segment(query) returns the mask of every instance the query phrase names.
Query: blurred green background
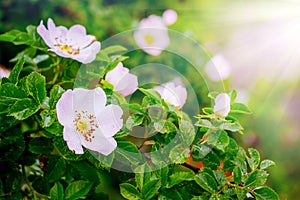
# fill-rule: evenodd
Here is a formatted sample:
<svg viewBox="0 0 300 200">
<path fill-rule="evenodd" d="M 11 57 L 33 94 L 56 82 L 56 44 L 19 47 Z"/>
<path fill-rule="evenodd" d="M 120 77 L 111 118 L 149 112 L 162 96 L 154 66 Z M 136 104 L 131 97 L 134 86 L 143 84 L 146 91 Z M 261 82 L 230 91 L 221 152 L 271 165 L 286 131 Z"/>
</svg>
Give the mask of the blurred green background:
<svg viewBox="0 0 300 200">
<path fill-rule="evenodd" d="M 261 151 L 262 157 L 274 160 L 278 165 L 271 170 L 271 174 L 268 184 L 280 194 L 281 199 L 297 199 L 300 195 L 300 139 L 300 54 L 298 50 L 300 43 L 300 1 L 292 1 L 236 0 L 224 1 L 210 0 L 156 0 L 148 1 L 126 0 L 85 0 L 81 1 L 55 0 L 40 1 L 36 0 L 1 0 L 0 5 L 0 33 L 15 29 L 25 30 L 28 24 L 39 25 L 41 18 L 45 22 L 50 16 L 57 25 L 63 25 L 69 27 L 74 24 L 82 24 L 87 28 L 87 32 L 96 36 L 98 40 L 102 41 L 118 33 L 135 28 L 141 19 L 152 14 L 161 15 L 165 9 L 174 9 L 178 14 L 178 21 L 169 28 L 179 32 L 199 42 L 212 54 L 222 54 L 231 66 L 231 77 L 224 82 L 227 91 L 237 89 L 240 93 L 243 101 L 247 102 L 254 113 L 251 117 L 245 118 L 242 123 L 246 128 L 245 135 L 236 137 L 244 147 L 255 147 Z M 1 43 L 0 50 L 0 64 L 9 69 L 14 65 L 8 62 L 24 47 L 20 46 L 14 46 L 8 43 Z"/>
</svg>

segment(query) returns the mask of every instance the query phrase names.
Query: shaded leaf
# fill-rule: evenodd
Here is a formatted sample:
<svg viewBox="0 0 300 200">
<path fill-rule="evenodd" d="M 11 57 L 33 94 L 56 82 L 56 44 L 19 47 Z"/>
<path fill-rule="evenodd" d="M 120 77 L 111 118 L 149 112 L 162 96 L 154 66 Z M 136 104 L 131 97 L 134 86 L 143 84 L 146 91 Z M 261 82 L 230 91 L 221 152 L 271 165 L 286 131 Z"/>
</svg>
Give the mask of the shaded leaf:
<svg viewBox="0 0 300 200">
<path fill-rule="evenodd" d="M 257 188 L 253 190 L 253 194 L 254 194 L 257 200 L 279 200 L 279 197 L 277 193 L 272 189 L 268 187 L 264 186 Z"/>
<path fill-rule="evenodd" d="M 29 151 L 36 154 L 46 154 L 50 153 L 53 149 L 54 147 L 51 140 L 47 138 L 43 137 L 37 137 L 39 138 L 35 138 L 31 140 L 30 139 L 29 146 Z"/>
<path fill-rule="evenodd" d="M 9 74 L 9 79 L 10 79 L 12 83 L 17 84 L 19 77 L 19 75 L 22 69 L 25 62 L 25 60 L 23 56 L 22 58 L 20 58 L 14 67 L 11 71 L 10 76 Z"/>
<path fill-rule="evenodd" d="M 27 99 L 23 99 L 19 100 L 12 106 L 8 115 L 10 116 L 14 116 L 15 118 L 19 120 L 23 120 L 27 118 L 36 113 L 39 109 L 40 108 L 32 99 L 26 98 Z"/>
<path fill-rule="evenodd" d="M 70 200 L 77 199 L 84 197 L 90 190 L 92 187 L 93 183 L 87 181 L 79 180 L 80 181 L 75 181 L 70 183 L 66 189 L 65 192 L 65 198 Z"/>
<path fill-rule="evenodd" d="M 120 191 L 121 195 L 127 199 L 132 200 L 137 200 L 141 199 L 140 196 L 140 194 L 136 188 L 132 185 L 128 183 L 123 183 L 121 184 L 120 185 Z"/>
<path fill-rule="evenodd" d="M 275 162 L 271 160 L 270 160 L 266 159 L 268 160 L 263 160 L 260 165 L 260 169 L 267 169 L 273 166 L 275 166 Z"/>
<path fill-rule="evenodd" d="M 56 182 L 54 186 L 51 188 L 50 192 L 50 196 L 52 200 L 63 200 L 64 198 L 64 191 L 63 187 L 60 182 Z"/>
<path fill-rule="evenodd" d="M 211 193 L 217 192 L 218 188 L 217 189 L 217 184 L 213 177 L 206 173 L 200 172 L 196 177 L 195 175 L 195 180 L 197 184 L 203 188 L 205 190 Z"/>
</svg>

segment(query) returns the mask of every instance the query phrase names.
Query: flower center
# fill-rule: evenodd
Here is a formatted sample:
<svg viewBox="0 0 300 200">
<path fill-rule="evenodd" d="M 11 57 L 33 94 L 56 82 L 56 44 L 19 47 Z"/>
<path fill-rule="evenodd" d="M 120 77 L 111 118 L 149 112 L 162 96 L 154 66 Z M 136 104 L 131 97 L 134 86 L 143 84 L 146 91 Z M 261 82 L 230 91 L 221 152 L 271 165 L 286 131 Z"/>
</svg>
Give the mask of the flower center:
<svg viewBox="0 0 300 200">
<path fill-rule="evenodd" d="M 144 37 L 145 40 L 148 45 L 150 45 L 154 43 L 154 37 L 150 35 L 146 34 Z"/>
<path fill-rule="evenodd" d="M 66 44 L 69 43 L 71 43 L 66 39 L 64 39 L 64 40 L 57 37 L 56 36 L 55 41 L 56 43 L 53 45 L 59 48 L 61 50 L 68 53 L 68 54 L 75 55 L 79 54 L 80 53 L 80 49 L 78 46 L 77 48 L 70 44 Z"/>
<path fill-rule="evenodd" d="M 93 133 L 94 133 L 97 128 L 99 128 L 98 124 L 95 124 L 96 117 L 95 116 L 95 115 L 90 114 L 86 111 L 84 111 L 78 112 L 76 109 L 75 113 L 75 117 L 73 121 L 76 131 L 80 133 L 84 138 L 87 142 L 91 142 L 94 137 Z"/>
<path fill-rule="evenodd" d="M 77 129 L 81 132 L 86 132 L 88 129 L 88 122 L 84 120 L 83 121 L 82 119 L 78 121 L 77 124 Z"/>
</svg>

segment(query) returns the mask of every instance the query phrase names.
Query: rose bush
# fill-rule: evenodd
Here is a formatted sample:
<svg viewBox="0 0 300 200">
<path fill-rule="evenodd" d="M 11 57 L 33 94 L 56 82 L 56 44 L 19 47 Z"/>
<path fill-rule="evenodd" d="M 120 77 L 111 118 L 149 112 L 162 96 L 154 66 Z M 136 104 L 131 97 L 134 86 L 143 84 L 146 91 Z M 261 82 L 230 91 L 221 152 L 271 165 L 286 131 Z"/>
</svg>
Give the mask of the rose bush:
<svg viewBox="0 0 300 200">
<path fill-rule="evenodd" d="M 0 35 L 0 40 L 18 45 L 27 45 L 25 50 L 15 56 L 16 63 L 8 76 L 1 79 L 0 92 L 0 127 L 1 137 L 0 146 L 2 153 L 0 162 L 1 168 L 0 195 L 12 199 L 30 198 L 35 199 L 105 199 L 110 195 L 101 190 L 104 186 L 103 180 L 113 179 L 117 191 L 127 199 L 280 199 L 275 191 L 265 185 L 268 175 L 267 170 L 274 165 L 273 161 L 261 158 L 259 152 L 253 148 L 245 150 L 235 141 L 233 134 L 243 133 L 243 128 L 238 120 L 240 114 L 251 114 L 250 109 L 244 104 L 235 102 L 237 94 L 235 90 L 229 93 L 222 91 L 211 92 L 201 98 L 210 99 L 214 103 L 201 107 L 202 111 L 196 116 L 196 120 L 185 111 L 189 94 L 184 81 L 175 76 L 159 85 L 151 84 L 146 87 L 138 85 L 138 77 L 121 64 L 131 59 L 120 53 L 126 48 L 119 46 L 110 46 L 100 50 L 100 42 L 93 36 L 87 35 L 84 26 L 74 25 L 69 29 L 62 26 L 56 27 L 53 21 L 48 19 L 48 31 L 42 23 L 37 27 L 29 26 L 26 32 L 15 30 Z M 132 36 L 140 48 L 151 56 L 159 56 L 172 41 L 168 36 L 167 25 L 175 22 L 174 13 L 169 11 L 162 18 L 152 15 L 141 21 L 140 26 Z"/>
</svg>

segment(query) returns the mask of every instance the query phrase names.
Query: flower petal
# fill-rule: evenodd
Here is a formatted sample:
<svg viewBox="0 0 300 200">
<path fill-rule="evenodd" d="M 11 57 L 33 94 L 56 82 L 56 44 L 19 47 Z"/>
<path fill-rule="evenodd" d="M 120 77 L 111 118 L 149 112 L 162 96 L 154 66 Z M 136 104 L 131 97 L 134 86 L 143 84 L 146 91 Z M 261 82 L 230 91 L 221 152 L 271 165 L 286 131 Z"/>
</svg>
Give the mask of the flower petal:
<svg viewBox="0 0 300 200">
<path fill-rule="evenodd" d="M 49 32 L 43 24 L 43 21 L 41 21 L 39 26 L 37 27 L 37 31 L 39 35 L 43 38 L 44 41 L 49 47 L 53 47 L 53 44 L 52 39 L 49 33 Z"/>
<path fill-rule="evenodd" d="M 170 25 L 174 24 L 177 20 L 177 15 L 176 11 L 169 9 L 165 11 L 164 10 L 163 17 L 162 15 L 163 20 L 166 25 Z"/>
<path fill-rule="evenodd" d="M 223 117 L 225 117 L 229 114 L 230 110 L 230 99 L 229 95 L 225 93 L 222 93 L 218 95 L 217 96 L 215 99 L 215 104 L 213 109 L 215 114 L 220 115 Z"/>
<path fill-rule="evenodd" d="M 61 97 L 58 101 L 56 105 L 57 117 L 59 122 L 64 126 L 69 125 L 73 123 L 73 95 L 72 90 L 67 90 Z"/>
<path fill-rule="evenodd" d="M 205 70 L 207 74 L 211 80 L 217 82 L 217 81 L 221 81 L 228 78 L 230 76 L 231 72 L 231 67 L 229 63 L 225 58 L 223 55 L 217 54 L 219 55 L 215 55 L 205 66 Z"/>
<path fill-rule="evenodd" d="M 102 135 L 105 137 L 111 137 L 115 135 L 122 127 L 123 123 L 123 119 L 121 118 L 123 113 L 122 109 L 117 105 L 109 105 L 105 107 L 105 109 L 100 112 L 97 113 L 96 116 L 99 125 L 101 130 L 102 130 Z"/>
<path fill-rule="evenodd" d="M 82 136 L 82 145 L 88 149 L 95 151 L 107 156 L 108 155 L 113 151 L 114 151 L 117 146 L 117 143 L 113 137 L 106 137 L 102 136 L 102 134 L 100 130 L 93 133 L 95 137 L 90 141 L 86 141 Z"/>
<path fill-rule="evenodd" d="M 86 64 L 92 62 L 94 60 L 95 60 L 97 53 L 100 51 L 101 45 L 99 41 L 95 41 L 89 46 L 85 48 L 80 51 L 80 54 L 76 55 L 72 55 L 72 58 L 81 62 L 84 64 Z"/>
<path fill-rule="evenodd" d="M 93 113 L 97 112 L 104 109 L 106 102 L 106 96 L 104 92 L 101 88 L 96 88 L 92 90 L 85 89 L 81 88 L 75 88 L 73 91 L 73 107 L 77 109 L 79 111 L 87 111 L 92 114 Z"/>
<path fill-rule="evenodd" d="M 56 28 L 56 27 L 52 19 L 50 18 L 48 18 L 47 25 L 48 29 L 50 32 L 54 32 Z"/>
<path fill-rule="evenodd" d="M 138 81 L 137 76 L 129 73 L 124 76 L 123 77 L 118 83 L 115 88 L 115 90 L 122 94 L 123 96 L 127 96 L 131 94 L 137 90 L 138 86 Z"/>
<path fill-rule="evenodd" d="M 80 25 L 76 24 L 78 25 L 75 25 L 71 26 L 68 32 L 67 37 L 73 38 L 71 37 L 79 35 L 85 36 L 86 34 L 86 30 L 84 26 Z"/>
<path fill-rule="evenodd" d="M 105 80 L 113 84 L 117 83 L 121 77 L 128 73 L 129 73 L 129 69 L 128 69 L 124 67 L 123 66 L 122 62 L 119 62 L 115 68 L 107 73 L 105 77 Z"/>
<path fill-rule="evenodd" d="M 74 129 L 75 128 L 68 127 L 70 126 L 65 126 L 63 130 L 63 135 L 64 139 L 67 143 L 68 147 L 70 150 L 74 150 L 76 154 L 82 154 L 84 153 L 83 150 L 81 143 L 81 141 Z"/>
</svg>

